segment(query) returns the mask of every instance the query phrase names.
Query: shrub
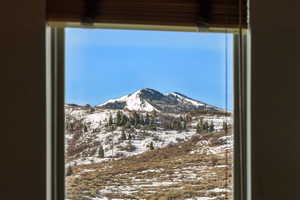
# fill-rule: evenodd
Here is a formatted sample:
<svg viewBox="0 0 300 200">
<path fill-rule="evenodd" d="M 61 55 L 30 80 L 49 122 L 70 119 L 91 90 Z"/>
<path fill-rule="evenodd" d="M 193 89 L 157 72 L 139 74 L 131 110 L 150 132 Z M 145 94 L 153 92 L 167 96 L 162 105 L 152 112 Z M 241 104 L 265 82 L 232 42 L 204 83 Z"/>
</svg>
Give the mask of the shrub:
<svg viewBox="0 0 300 200">
<path fill-rule="evenodd" d="M 100 158 L 104 158 L 104 150 L 102 145 L 100 145 L 98 152 L 98 157 Z"/>
<path fill-rule="evenodd" d="M 124 154 L 120 152 L 117 152 L 115 155 L 116 158 L 124 157 Z"/>
<path fill-rule="evenodd" d="M 136 150 L 136 146 L 135 146 L 130 142 L 129 142 L 122 148 L 121 149 L 121 150 L 129 152 L 132 152 Z"/>
<path fill-rule="evenodd" d="M 194 135 L 191 137 L 191 141 L 194 142 L 198 142 L 200 140 L 200 136 L 198 135 Z"/>
<path fill-rule="evenodd" d="M 182 138 L 176 138 L 176 141 L 179 142 L 183 142 L 185 140 Z"/>
<path fill-rule="evenodd" d="M 154 146 L 152 140 L 149 146 L 149 149 L 152 150 L 154 150 Z"/>
<path fill-rule="evenodd" d="M 153 141 L 157 141 L 155 142 L 159 141 L 163 141 L 158 137 L 160 136 L 154 135 L 153 137 Z"/>
</svg>

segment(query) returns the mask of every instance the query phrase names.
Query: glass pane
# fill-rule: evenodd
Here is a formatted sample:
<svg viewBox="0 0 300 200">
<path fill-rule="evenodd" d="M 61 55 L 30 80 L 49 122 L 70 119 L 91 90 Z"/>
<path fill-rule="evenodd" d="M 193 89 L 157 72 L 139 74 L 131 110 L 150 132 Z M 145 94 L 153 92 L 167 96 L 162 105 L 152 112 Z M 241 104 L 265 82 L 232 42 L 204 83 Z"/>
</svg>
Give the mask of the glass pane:
<svg viewBox="0 0 300 200">
<path fill-rule="evenodd" d="M 66 80 L 65 113 L 65 135 L 66 199 L 75 200 L 134 199 L 165 200 L 173 199 L 218 200 L 232 199 L 232 171 L 233 167 L 232 154 L 233 150 L 232 81 L 233 56 L 232 52 L 233 34 L 148 31 L 78 29 L 66 29 Z"/>
</svg>

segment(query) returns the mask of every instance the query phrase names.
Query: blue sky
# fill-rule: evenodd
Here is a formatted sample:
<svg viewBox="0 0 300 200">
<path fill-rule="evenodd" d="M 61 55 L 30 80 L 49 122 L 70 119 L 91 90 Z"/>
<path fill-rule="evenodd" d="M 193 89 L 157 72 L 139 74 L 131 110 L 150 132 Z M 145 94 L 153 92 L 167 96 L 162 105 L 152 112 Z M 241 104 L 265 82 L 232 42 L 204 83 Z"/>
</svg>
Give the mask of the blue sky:
<svg viewBox="0 0 300 200">
<path fill-rule="evenodd" d="M 229 79 L 228 96 L 229 108 L 232 108 L 232 62 L 233 58 L 232 53 L 232 35 L 227 35 L 219 33 L 197 33 L 154 31 L 105 30 L 97 29 L 73 29 L 66 29 L 66 103 L 74 103 L 82 105 L 88 104 L 95 105 L 103 103 L 107 100 L 129 94 L 143 88 L 152 88 L 164 93 L 173 92 L 175 91 L 216 106 L 225 107 L 225 50 L 227 47 L 228 53 Z M 224 44 L 227 37 L 227 46 Z"/>
</svg>

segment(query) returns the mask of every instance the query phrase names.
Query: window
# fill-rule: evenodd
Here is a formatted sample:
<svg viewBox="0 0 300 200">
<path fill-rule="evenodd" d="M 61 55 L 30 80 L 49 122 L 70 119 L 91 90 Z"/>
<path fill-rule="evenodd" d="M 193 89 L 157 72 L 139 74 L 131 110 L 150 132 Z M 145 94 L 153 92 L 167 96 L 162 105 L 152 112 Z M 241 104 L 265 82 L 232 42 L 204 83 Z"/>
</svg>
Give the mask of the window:
<svg viewBox="0 0 300 200">
<path fill-rule="evenodd" d="M 65 130 L 65 176 L 66 199 L 163 199 L 233 199 L 232 179 L 233 153 L 233 75 L 233 33 L 202 33 L 114 30 L 76 29 L 66 29 L 65 44 L 65 100 L 64 104 Z"/>
<path fill-rule="evenodd" d="M 244 119 L 245 95 L 244 90 L 245 72 L 242 68 L 242 55 L 237 50 L 243 45 L 232 31 L 220 33 L 203 33 L 154 31 L 150 29 L 162 29 L 151 26 L 135 26 L 134 29 L 149 29 L 148 31 L 80 29 L 69 28 L 65 29 L 52 28 L 52 69 L 51 73 L 52 90 L 51 94 L 53 143 L 52 154 L 54 159 L 52 170 L 53 195 L 55 199 L 90 199 L 94 200 L 105 199 L 234 199 L 242 199 L 245 192 L 244 142 Z M 181 29 L 176 27 L 176 31 Z"/>
</svg>

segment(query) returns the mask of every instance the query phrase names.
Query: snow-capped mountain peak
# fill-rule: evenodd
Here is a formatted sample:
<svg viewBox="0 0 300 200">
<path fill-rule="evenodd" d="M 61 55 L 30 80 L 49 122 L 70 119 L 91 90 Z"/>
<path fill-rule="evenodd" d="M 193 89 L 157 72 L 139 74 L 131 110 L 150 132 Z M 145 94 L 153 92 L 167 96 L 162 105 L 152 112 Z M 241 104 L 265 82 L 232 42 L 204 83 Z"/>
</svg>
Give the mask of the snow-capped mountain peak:
<svg viewBox="0 0 300 200">
<path fill-rule="evenodd" d="M 202 110 L 206 109 L 215 110 L 220 110 L 214 106 L 210 106 L 201 101 L 195 100 L 177 92 L 167 94 L 163 94 L 160 92 L 153 89 L 148 88 L 144 88 L 133 93 L 116 99 L 112 99 L 96 107 L 112 109 L 126 109 L 130 110 L 152 112 L 150 111 L 167 112 L 171 112 L 175 113 L 182 112 L 187 112 L 195 110 Z"/>
<path fill-rule="evenodd" d="M 96 107 L 100 107 L 114 109 L 125 109 L 139 111 L 145 111 L 150 112 L 154 110 L 158 111 L 155 107 L 148 102 L 143 96 L 147 95 L 148 94 L 146 93 L 151 94 L 155 93 L 155 90 L 149 89 L 141 89 L 131 94 L 115 99 L 108 100 L 107 102 Z"/>
</svg>

